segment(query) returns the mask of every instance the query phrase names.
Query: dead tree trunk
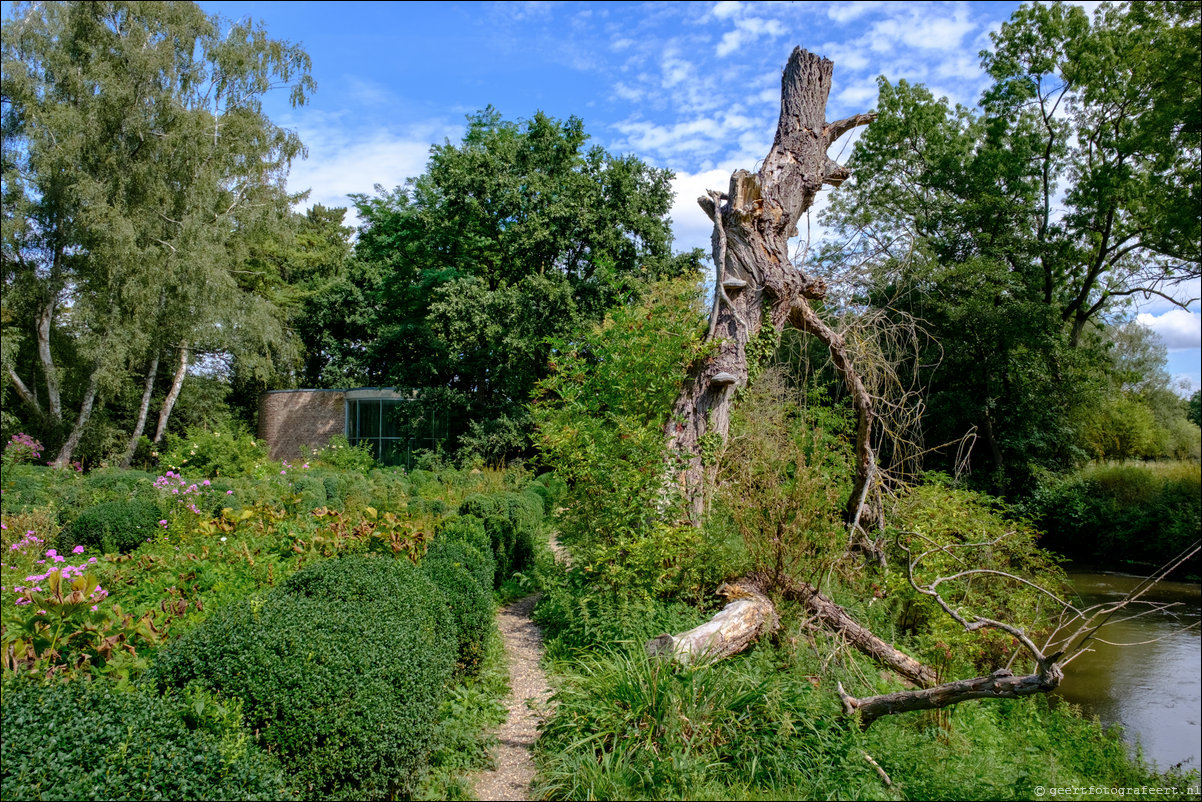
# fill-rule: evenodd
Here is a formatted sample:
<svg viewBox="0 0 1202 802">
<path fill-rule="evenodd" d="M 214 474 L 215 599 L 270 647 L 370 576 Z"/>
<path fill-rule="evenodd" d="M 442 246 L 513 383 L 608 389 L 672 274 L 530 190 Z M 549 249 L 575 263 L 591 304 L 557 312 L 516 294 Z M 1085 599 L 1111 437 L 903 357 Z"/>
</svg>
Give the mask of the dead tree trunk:
<svg viewBox="0 0 1202 802">
<path fill-rule="evenodd" d="M 726 194 L 714 192 L 697 200 L 715 224 L 712 240 L 716 273 L 715 296 L 709 335 L 719 343 L 716 355 L 694 371 L 677 400 L 665 432 L 674 481 L 686 501 L 692 520 L 698 523 L 704 508 L 704 492 L 712 467 L 702 464 L 702 439 L 726 441 L 734 392 L 749 381 L 747 345 L 767 325 L 779 332 L 790 321 L 824 338 L 846 380 L 854 375 L 840 340 L 814 315 L 807 302 L 825 297 L 825 284 L 794 267 L 789 258 L 788 239 L 797 234 L 797 223 L 824 184 L 838 186 L 850 173 L 827 156 L 827 149 L 849 129 L 873 121 L 875 114 L 861 114 L 832 123 L 825 120 L 825 105 L 830 92 L 833 62 L 796 47 L 791 54 L 782 79 L 781 113 L 774 143 L 759 172 L 735 171 Z M 857 379 L 850 383 L 859 418 L 857 490 L 867 481 L 871 463 L 869 439 L 872 417 L 870 399 Z"/>
<path fill-rule="evenodd" d="M 861 728 L 866 729 L 876 719 L 886 715 L 930 709 L 937 709 L 974 699 L 1006 699 L 1050 692 L 1058 687 L 1063 677 L 1061 669 L 1053 661 L 1037 674 L 1017 676 L 1007 669 L 1000 669 L 987 676 L 955 681 L 919 691 L 906 691 L 857 699 L 847 694 L 840 683 L 838 689 L 845 715 L 859 714 Z"/>
</svg>

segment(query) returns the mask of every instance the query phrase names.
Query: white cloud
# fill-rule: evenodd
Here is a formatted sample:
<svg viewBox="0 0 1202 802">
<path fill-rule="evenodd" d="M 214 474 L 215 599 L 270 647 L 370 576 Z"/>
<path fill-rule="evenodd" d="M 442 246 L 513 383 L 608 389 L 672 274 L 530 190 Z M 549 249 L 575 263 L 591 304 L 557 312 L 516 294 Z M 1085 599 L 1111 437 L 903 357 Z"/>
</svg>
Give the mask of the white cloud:
<svg viewBox="0 0 1202 802">
<path fill-rule="evenodd" d="M 1137 322 L 1156 333 L 1170 350 L 1181 349 L 1197 349 L 1202 347 L 1202 317 L 1197 313 L 1178 308 L 1174 308 L 1159 315 L 1144 313 L 1137 315 Z"/>
<path fill-rule="evenodd" d="M 705 195 L 707 190 L 714 189 L 725 192 L 729 186 L 731 170 L 719 168 L 695 173 L 678 173 L 671 183 L 675 196 L 670 213 L 674 238 L 674 249 L 687 250 L 700 246 L 708 255 L 711 249 L 710 239 L 713 229 L 713 224 L 697 203 L 697 198 Z"/>
<path fill-rule="evenodd" d="M 841 24 L 852 21 L 878 9 L 886 3 L 868 0 L 860 0 L 856 2 L 849 2 L 831 3 L 827 8 L 827 16 L 834 21 Z"/>
</svg>

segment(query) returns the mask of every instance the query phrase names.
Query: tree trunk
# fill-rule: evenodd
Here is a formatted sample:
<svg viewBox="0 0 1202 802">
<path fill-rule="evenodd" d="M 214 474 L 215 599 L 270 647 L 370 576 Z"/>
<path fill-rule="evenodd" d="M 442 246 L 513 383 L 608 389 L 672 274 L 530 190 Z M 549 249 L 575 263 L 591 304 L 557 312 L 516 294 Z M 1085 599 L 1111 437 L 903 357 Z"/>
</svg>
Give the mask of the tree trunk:
<svg viewBox="0 0 1202 802">
<path fill-rule="evenodd" d="M 149 406 L 153 392 L 159 360 L 157 351 L 152 358 L 148 369 L 137 420 L 121 463 L 121 468 L 128 469 L 135 454 L 139 440 L 143 433 L 148 415 Z"/>
<path fill-rule="evenodd" d="M 737 170 L 732 176 L 727 194 L 714 192 L 697 200 L 714 223 L 713 250 L 716 269 L 715 302 L 708 335 L 719 343 L 716 355 L 697 368 L 682 390 L 665 430 L 673 482 L 683 495 L 694 523 L 698 523 L 704 510 L 704 491 L 714 467 L 702 464 L 702 441 L 725 441 L 729 430 L 730 409 L 735 390 L 748 382 L 747 345 L 769 324 L 777 333 L 791 320 L 807 322 L 818 317 L 808 308 L 808 300 L 825 297 L 825 284 L 793 267 L 788 254 L 788 239 L 796 235 L 798 218 L 809 208 L 823 184 L 838 185 L 850 174 L 825 154 L 830 145 L 850 128 L 869 123 L 876 115 L 864 114 L 831 123 L 825 121 L 825 107 L 831 86 L 832 62 L 796 47 L 792 53 L 782 79 L 781 113 L 773 145 L 758 174 Z M 857 411 L 871 414 L 871 402 L 856 396 Z M 871 417 L 864 419 L 864 448 L 868 447 Z M 867 481 L 867 470 L 858 473 L 859 484 Z M 831 337 L 832 350 L 840 343 Z M 845 352 L 841 357 L 850 370 Z"/>
<path fill-rule="evenodd" d="M 736 654 L 749 646 L 761 634 L 777 628 L 777 613 L 767 594 L 771 584 L 765 577 L 753 575 L 722 586 L 717 592 L 733 600 L 711 620 L 692 630 L 676 635 L 663 634 L 647 642 L 645 648 L 648 654 L 666 656 L 683 665 L 713 662 Z M 776 584 L 784 597 L 797 602 L 826 629 L 841 636 L 851 645 L 884 667 L 889 669 L 922 688 L 936 683 L 935 671 L 883 641 L 857 622 L 842 608 L 809 584 L 781 575 Z"/>
<path fill-rule="evenodd" d="M 24 383 L 11 365 L 7 365 L 6 369 L 19 397 L 34 411 L 43 419 L 47 415 L 46 411 L 42 409 L 36 398 L 30 390 Z"/>
<path fill-rule="evenodd" d="M 70 463 L 75 450 L 79 443 L 86 425 L 90 418 L 98 390 L 100 373 L 99 363 L 94 365 L 89 378 L 88 386 L 81 404 L 81 408 L 76 421 L 69 435 L 52 464 L 56 468 L 67 467 Z"/>
<path fill-rule="evenodd" d="M 962 701 L 985 698 L 1006 699 L 1050 692 L 1058 687 L 1063 677 L 1061 669 L 1054 663 L 1050 663 L 1046 669 L 1036 674 L 1015 676 L 1007 669 L 1000 669 L 987 676 L 951 682 L 923 690 L 901 692 L 857 699 L 847 694 L 839 683 L 838 690 L 846 715 L 850 716 L 858 712 L 860 716 L 860 727 L 866 729 L 874 721 L 884 715 L 947 707 Z"/>
<path fill-rule="evenodd" d="M 770 600 L 756 589 L 735 584 L 722 586 L 718 592 L 734 599 L 720 612 L 705 624 L 679 635 L 663 634 L 645 643 L 646 652 L 652 656 L 664 656 L 684 666 L 711 663 L 733 655 L 743 650 L 762 633 L 775 630 L 778 624 L 774 608 Z"/>
<path fill-rule="evenodd" d="M 57 304 L 57 296 L 52 296 L 39 312 L 36 327 L 37 350 L 47 387 L 48 410 L 51 420 L 55 423 L 62 422 L 62 411 L 58 372 L 51 353 L 50 336 L 54 310 Z"/>
<path fill-rule="evenodd" d="M 161 441 L 165 433 L 172 410 L 181 390 L 188 366 L 189 358 L 188 341 L 181 342 L 179 362 L 173 378 L 172 385 L 163 403 L 160 413 L 153 442 L 157 444 Z"/>
</svg>

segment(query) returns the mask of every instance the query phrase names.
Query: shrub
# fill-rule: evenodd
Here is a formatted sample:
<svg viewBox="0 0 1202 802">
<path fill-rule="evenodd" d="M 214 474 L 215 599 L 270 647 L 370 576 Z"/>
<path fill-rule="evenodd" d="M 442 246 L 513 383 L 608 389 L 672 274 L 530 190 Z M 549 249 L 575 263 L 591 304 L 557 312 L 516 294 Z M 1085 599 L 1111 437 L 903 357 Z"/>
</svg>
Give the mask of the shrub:
<svg viewBox="0 0 1202 802">
<path fill-rule="evenodd" d="M 248 725 L 257 728 L 270 748 L 279 755 L 304 798 L 383 798 L 410 793 L 423 767 L 439 705 L 455 661 L 455 628 L 438 589 L 423 573 L 406 562 L 383 558 L 350 557 L 316 563 L 293 575 L 280 589 L 266 596 L 230 605 L 160 652 L 148 676 L 162 687 L 183 687 L 193 681 L 223 695 L 242 700 Z"/>
<path fill-rule="evenodd" d="M 308 512 L 327 505 L 329 498 L 325 483 L 321 478 L 309 475 L 303 475 L 292 484 L 292 491 L 300 496 L 297 503 L 299 512 Z"/>
<path fill-rule="evenodd" d="M 98 549 L 103 553 L 128 553 L 163 530 L 159 524 L 162 514 L 157 504 L 141 499 L 100 503 L 86 510 L 65 527 L 61 536 L 63 545 L 79 545 Z"/>
<path fill-rule="evenodd" d="M 122 693 L 104 681 L 78 681 L 49 685 L 9 682 L 3 688 L 3 732 L 0 788 L 4 799 L 247 799 L 279 799 L 286 795 L 284 778 L 276 761 L 252 746 L 237 724 L 221 735 L 187 726 L 168 701 L 140 692 Z"/>
<path fill-rule="evenodd" d="M 459 512 L 461 516 L 474 516 L 482 520 L 497 566 L 495 581 L 498 585 L 514 573 L 528 567 L 533 557 L 533 543 L 543 516 L 542 499 L 534 493 L 501 492 L 497 493 L 469 495 L 460 505 Z"/>
<path fill-rule="evenodd" d="M 327 445 L 321 449 L 313 451 L 312 456 L 314 460 L 339 470 L 351 471 L 365 473 L 376 467 L 376 462 L 373 456 L 371 442 L 363 441 L 354 446 L 350 445 L 346 437 L 342 435 L 336 435 L 331 437 Z"/>
<path fill-rule="evenodd" d="M 489 592 L 494 588 L 496 564 L 487 543 L 482 549 L 466 542 L 437 536 L 433 544 L 429 547 L 425 559 L 446 559 L 463 566 L 482 589 Z"/>
<path fill-rule="evenodd" d="M 445 518 L 441 523 L 436 536 L 435 545 L 441 542 L 460 542 L 491 556 L 492 551 L 490 538 L 481 519 L 473 515 L 459 515 Z M 495 561 L 493 565 L 495 571 Z"/>
<path fill-rule="evenodd" d="M 463 544 L 451 543 L 444 547 L 429 550 L 420 567 L 444 594 L 446 606 L 454 621 L 458 637 L 458 660 L 462 668 L 474 672 L 483 655 L 484 641 L 493 624 L 492 593 L 492 578 L 483 576 L 478 553 Z M 487 579 L 488 584 L 483 584 L 480 579 Z"/>
<path fill-rule="evenodd" d="M 169 434 L 166 438 L 166 449 L 161 458 L 161 463 L 172 470 L 200 476 L 213 477 L 217 476 L 230 477 L 252 476 L 262 471 L 270 459 L 264 442 L 255 439 L 249 434 L 232 427 L 225 432 L 211 431 L 198 428 L 189 428 L 184 438 Z"/>
</svg>

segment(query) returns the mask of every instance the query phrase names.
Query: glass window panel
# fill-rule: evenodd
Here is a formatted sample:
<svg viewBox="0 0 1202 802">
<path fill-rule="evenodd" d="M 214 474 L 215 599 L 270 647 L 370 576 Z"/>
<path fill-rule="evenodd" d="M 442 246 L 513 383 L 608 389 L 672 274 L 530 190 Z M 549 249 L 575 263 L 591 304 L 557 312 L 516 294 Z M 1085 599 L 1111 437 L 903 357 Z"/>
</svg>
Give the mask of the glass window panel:
<svg viewBox="0 0 1202 802">
<path fill-rule="evenodd" d="M 380 434 L 380 412 L 381 402 L 377 400 L 359 401 L 359 426 L 358 437 L 363 438 L 377 438 Z"/>
<path fill-rule="evenodd" d="M 392 466 L 403 464 L 405 460 L 405 448 L 404 441 L 396 439 L 383 439 L 378 461 L 383 465 Z"/>
<path fill-rule="evenodd" d="M 357 406 L 358 402 L 353 400 L 348 400 L 346 403 L 346 435 L 349 442 L 353 445 L 357 440 Z"/>
<path fill-rule="evenodd" d="M 406 436 L 409 425 L 409 402 L 405 401 L 388 400 L 383 402 L 383 424 L 382 437 L 401 437 Z"/>
</svg>

